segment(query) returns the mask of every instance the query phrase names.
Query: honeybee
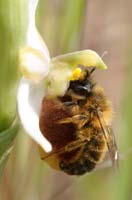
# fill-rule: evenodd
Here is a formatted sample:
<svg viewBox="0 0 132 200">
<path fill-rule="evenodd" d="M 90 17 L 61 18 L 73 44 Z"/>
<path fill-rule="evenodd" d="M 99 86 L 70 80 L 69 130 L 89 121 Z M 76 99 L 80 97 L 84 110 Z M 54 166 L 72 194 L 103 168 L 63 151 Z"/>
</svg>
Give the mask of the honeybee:
<svg viewBox="0 0 132 200">
<path fill-rule="evenodd" d="M 116 141 L 111 126 L 111 122 L 113 113 L 111 103 L 105 95 L 103 90 L 93 79 L 93 72 L 95 71 L 95 67 L 89 70 L 84 66 L 78 66 L 81 70 L 81 75 L 76 79 L 70 80 L 69 86 L 67 90 L 63 96 L 59 96 L 55 98 L 52 98 L 49 96 L 44 97 L 42 103 L 40 115 L 40 129 L 44 136 L 51 142 L 53 149 L 51 153 L 47 154 L 40 148 L 41 159 L 46 161 L 54 168 L 62 171 L 70 175 L 82 175 L 94 169 L 98 163 L 100 163 L 104 158 L 108 150 L 110 158 L 112 162 L 113 168 L 116 168 L 118 164 L 118 153 Z"/>
</svg>

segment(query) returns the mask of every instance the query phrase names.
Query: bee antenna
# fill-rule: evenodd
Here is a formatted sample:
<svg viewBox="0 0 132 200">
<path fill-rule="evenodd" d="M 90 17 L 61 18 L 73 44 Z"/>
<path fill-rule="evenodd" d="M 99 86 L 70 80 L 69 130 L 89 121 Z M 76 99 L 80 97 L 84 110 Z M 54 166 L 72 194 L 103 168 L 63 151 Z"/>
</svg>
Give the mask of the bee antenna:
<svg viewBox="0 0 132 200">
<path fill-rule="evenodd" d="M 108 51 L 104 51 L 101 56 L 101 58 L 105 58 L 103 57 L 106 56 L 108 53 Z"/>
<path fill-rule="evenodd" d="M 90 72 L 91 75 L 96 69 L 96 67 L 93 67 Z"/>
</svg>

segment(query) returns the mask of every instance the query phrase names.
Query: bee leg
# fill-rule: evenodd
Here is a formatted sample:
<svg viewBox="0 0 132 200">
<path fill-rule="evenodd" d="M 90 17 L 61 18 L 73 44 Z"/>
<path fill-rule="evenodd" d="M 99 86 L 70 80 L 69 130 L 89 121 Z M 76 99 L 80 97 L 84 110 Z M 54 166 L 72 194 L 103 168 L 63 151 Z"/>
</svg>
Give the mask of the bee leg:
<svg viewBox="0 0 132 200">
<path fill-rule="evenodd" d="M 84 148 L 83 149 L 84 144 L 85 146 L 86 140 L 79 138 L 78 140 L 74 141 L 69 144 L 65 146 L 65 152 L 68 152 L 66 153 L 77 150 L 77 154 L 72 158 L 72 162 L 76 161 L 78 157 L 79 158 L 81 156 Z"/>
<path fill-rule="evenodd" d="M 70 90 L 66 93 L 72 97 L 72 100 L 76 102 L 78 100 L 84 100 L 86 98 L 84 96 L 73 93 L 72 90 Z"/>
<path fill-rule="evenodd" d="M 69 101 L 65 102 L 62 104 L 67 107 L 74 106 L 78 105 L 77 104 L 77 102 Z"/>
<path fill-rule="evenodd" d="M 57 123 L 61 124 L 72 123 L 76 124 L 78 129 L 82 128 L 88 121 L 90 119 L 85 115 L 74 115 L 76 116 L 66 118 L 58 121 Z"/>
<path fill-rule="evenodd" d="M 77 148 L 82 147 L 86 142 L 86 140 L 84 139 L 78 138 L 80 139 L 76 139 L 78 140 L 72 142 L 65 146 L 65 152 L 70 152 L 76 149 Z"/>
<path fill-rule="evenodd" d="M 78 107 L 77 102 L 69 101 L 65 102 L 58 102 L 58 104 L 56 106 L 57 108 L 62 109 L 67 111 L 67 109 L 71 109 L 71 107 L 74 108 L 74 107 Z"/>
<path fill-rule="evenodd" d="M 89 130 L 88 132 L 86 128 L 84 129 L 83 127 L 82 129 L 78 129 L 77 133 L 76 131 L 77 137 L 81 140 L 87 140 L 89 142 L 91 139 L 91 133 Z"/>
<path fill-rule="evenodd" d="M 70 102 L 63 102 L 62 105 L 64 110 L 67 111 L 71 111 L 69 112 L 73 114 L 71 115 L 77 115 L 78 114 L 79 116 L 80 112 L 80 107 L 79 107 L 77 102 L 73 101 L 68 101 Z"/>
<path fill-rule="evenodd" d="M 85 115 L 75 115 L 73 118 L 73 119 L 75 122 L 73 123 L 76 123 L 77 127 L 79 130 L 84 127 L 84 126 L 89 120 L 89 116 Z"/>
<path fill-rule="evenodd" d="M 57 124 L 63 124 L 72 123 L 73 119 L 72 121 L 72 118 L 68 117 L 70 118 L 67 118 L 57 121 Z"/>
</svg>

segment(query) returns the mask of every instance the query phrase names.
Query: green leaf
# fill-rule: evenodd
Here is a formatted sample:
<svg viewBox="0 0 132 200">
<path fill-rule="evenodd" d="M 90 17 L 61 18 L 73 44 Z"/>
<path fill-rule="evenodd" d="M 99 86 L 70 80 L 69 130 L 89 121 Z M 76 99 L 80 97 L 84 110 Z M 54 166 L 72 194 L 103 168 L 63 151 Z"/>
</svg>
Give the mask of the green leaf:
<svg viewBox="0 0 132 200">
<path fill-rule="evenodd" d="M 18 124 L 16 124 L 12 126 L 8 129 L 0 133 L 0 177 L 1 177 L 5 164 L 10 153 L 12 149 L 12 144 L 15 137 L 18 131 Z"/>
</svg>

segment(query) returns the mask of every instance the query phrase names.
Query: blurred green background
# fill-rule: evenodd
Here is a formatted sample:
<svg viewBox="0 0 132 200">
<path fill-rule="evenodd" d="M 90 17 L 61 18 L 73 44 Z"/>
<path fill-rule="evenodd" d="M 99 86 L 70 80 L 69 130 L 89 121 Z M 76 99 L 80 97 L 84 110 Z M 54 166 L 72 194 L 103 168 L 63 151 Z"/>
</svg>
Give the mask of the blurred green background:
<svg viewBox="0 0 132 200">
<path fill-rule="evenodd" d="M 37 147 L 33 141 L 21 131 L 17 136 L 12 153 L 6 165 L 2 179 L 0 183 L 0 200 L 68 200 L 132 200 L 132 111 L 132 25 L 132 11 L 131 13 L 132 4 L 132 0 L 118 0 L 114 1 L 98 0 L 40 0 L 37 11 L 37 25 L 51 53 L 52 57 L 63 53 L 85 49 L 93 49 L 101 55 L 103 55 L 106 50 L 107 54 L 103 58 L 109 67 L 106 71 L 97 70 L 95 74 L 96 80 L 105 88 L 107 96 L 112 100 L 115 113 L 113 119 L 113 128 L 115 132 L 120 154 L 124 158 L 120 162 L 120 169 L 119 173 L 113 173 L 111 167 L 101 169 L 81 177 L 71 177 L 52 169 L 45 163 L 40 160 Z M 0 29 L 2 29 L 1 23 L 0 25 Z"/>
</svg>

